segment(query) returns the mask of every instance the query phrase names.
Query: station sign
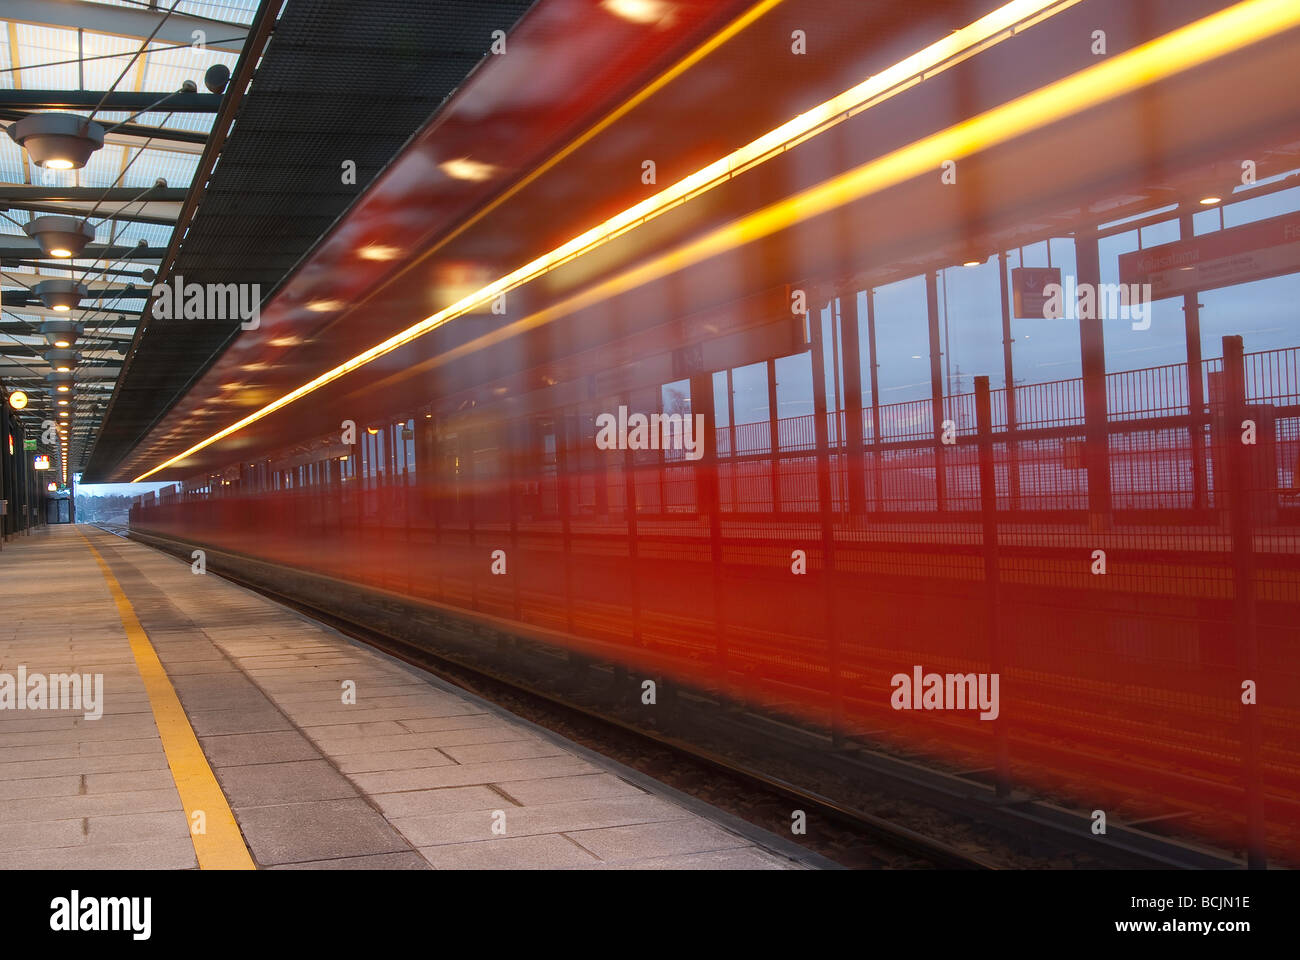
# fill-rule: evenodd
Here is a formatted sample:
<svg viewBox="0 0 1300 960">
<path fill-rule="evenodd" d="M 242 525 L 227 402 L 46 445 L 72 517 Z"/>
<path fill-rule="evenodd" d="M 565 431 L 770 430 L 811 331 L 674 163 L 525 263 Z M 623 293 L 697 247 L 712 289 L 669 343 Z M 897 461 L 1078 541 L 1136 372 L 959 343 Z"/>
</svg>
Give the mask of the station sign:
<svg viewBox="0 0 1300 960">
<path fill-rule="evenodd" d="M 33 461 L 34 469 L 38 471 L 50 469 L 50 456 L 43 454 L 39 454 L 34 457 Z"/>
<path fill-rule="evenodd" d="M 1047 286 L 1054 284 L 1059 287 L 1062 283 L 1061 269 L 1057 267 L 1018 267 L 1011 270 L 1011 281 L 1014 314 L 1015 318 L 1036 319 L 1044 319 L 1048 297 L 1045 291 Z"/>
<path fill-rule="evenodd" d="M 1120 283 L 1125 284 L 1151 284 L 1151 298 L 1156 299 L 1237 284 L 1300 271 L 1300 213 L 1293 213 L 1124 254 L 1119 257 Z"/>
<path fill-rule="evenodd" d="M 28 405 L 28 397 L 23 391 L 15 390 L 9 394 L 9 403 L 12 409 L 17 410 L 22 410 Z"/>
</svg>

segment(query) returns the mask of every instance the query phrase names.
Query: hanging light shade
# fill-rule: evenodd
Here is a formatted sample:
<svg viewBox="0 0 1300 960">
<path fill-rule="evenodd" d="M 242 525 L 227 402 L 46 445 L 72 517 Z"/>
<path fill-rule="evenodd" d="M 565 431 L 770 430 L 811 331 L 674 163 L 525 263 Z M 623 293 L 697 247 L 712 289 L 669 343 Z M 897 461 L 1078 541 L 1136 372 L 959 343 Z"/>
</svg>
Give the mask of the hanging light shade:
<svg viewBox="0 0 1300 960">
<path fill-rule="evenodd" d="M 989 253 L 981 247 L 971 243 L 965 243 L 957 251 L 956 263 L 964 267 L 975 267 L 983 265 L 989 258 Z"/>
<path fill-rule="evenodd" d="M 45 352 L 44 357 L 56 372 L 69 373 L 76 367 L 80 360 L 80 354 L 73 350 L 64 348 L 58 348 Z"/>
<path fill-rule="evenodd" d="M 40 333 L 53 348 L 71 348 L 83 331 L 83 325 L 65 320 L 49 320 L 41 323 L 39 329 Z"/>
<path fill-rule="evenodd" d="M 70 400 L 75 390 L 75 383 L 73 374 L 69 372 L 56 372 L 47 374 L 46 379 L 53 389 L 54 393 Z"/>
<path fill-rule="evenodd" d="M 67 312 L 78 306 L 81 300 L 89 295 L 88 289 L 85 285 L 72 280 L 60 278 L 43 281 L 31 288 L 31 292 L 39 299 L 46 308 L 61 312 Z"/>
<path fill-rule="evenodd" d="M 28 116 L 10 125 L 7 130 L 11 138 L 26 150 L 33 163 L 42 168 L 62 170 L 83 168 L 93 153 L 104 145 L 105 130 L 100 124 L 77 115 L 60 113 L 41 113 Z"/>
<path fill-rule="evenodd" d="M 43 254 L 48 257 L 63 258 L 72 258 L 81 254 L 89 242 L 94 239 L 95 231 L 94 227 L 89 221 L 65 216 L 49 215 L 34 218 L 24 225 L 24 231 L 39 243 Z"/>
</svg>

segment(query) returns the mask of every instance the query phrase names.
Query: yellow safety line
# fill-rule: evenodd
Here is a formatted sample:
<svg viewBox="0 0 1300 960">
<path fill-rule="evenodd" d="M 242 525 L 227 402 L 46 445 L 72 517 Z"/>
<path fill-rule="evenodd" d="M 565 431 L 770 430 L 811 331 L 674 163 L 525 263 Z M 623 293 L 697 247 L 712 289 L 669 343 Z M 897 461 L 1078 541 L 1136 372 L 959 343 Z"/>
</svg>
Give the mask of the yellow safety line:
<svg viewBox="0 0 1300 960">
<path fill-rule="evenodd" d="M 168 763 L 191 828 L 190 834 L 200 869 L 256 869 L 228 803 L 208 763 L 173 687 L 147 635 L 109 566 L 90 540 L 78 530 L 99 565 L 113 598 L 147 692 Z M 206 832 L 193 833 L 193 815 L 202 811 Z"/>
</svg>

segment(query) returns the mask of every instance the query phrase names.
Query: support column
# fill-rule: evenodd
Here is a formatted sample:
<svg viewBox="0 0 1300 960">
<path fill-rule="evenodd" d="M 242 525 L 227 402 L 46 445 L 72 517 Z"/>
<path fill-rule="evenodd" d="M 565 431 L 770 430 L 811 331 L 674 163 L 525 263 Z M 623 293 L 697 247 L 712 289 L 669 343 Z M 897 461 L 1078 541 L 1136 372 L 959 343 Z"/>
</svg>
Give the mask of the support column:
<svg viewBox="0 0 1300 960">
<path fill-rule="evenodd" d="M 559 514 L 561 522 L 566 621 L 567 629 L 571 634 L 574 630 L 573 566 L 570 502 L 569 442 L 570 434 L 568 413 L 562 410 L 555 415 L 554 425 L 557 466 L 557 489 Z M 571 650 L 570 662 L 576 658 Z"/>
<path fill-rule="evenodd" d="M 1090 524 L 1094 529 L 1110 526 L 1111 494 L 1106 370 L 1103 325 L 1101 318 L 1087 319 L 1081 317 L 1079 321 L 1084 405 Z M 1098 240 L 1095 231 L 1080 230 L 1076 235 L 1077 284 L 1081 290 L 1086 283 L 1098 290 L 1100 282 Z"/>
<path fill-rule="evenodd" d="M 766 364 L 769 419 L 770 470 L 769 471 L 772 509 L 775 514 L 781 511 L 780 487 L 780 449 L 779 420 L 775 360 L 769 359 Z"/>
<path fill-rule="evenodd" d="M 989 670 L 1001 680 L 1003 664 L 1000 611 L 1001 602 L 996 491 L 996 478 L 993 453 L 991 401 L 988 376 L 976 376 L 974 382 L 979 449 L 979 466 L 985 574 L 985 608 L 990 663 Z M 1005 721 L 1001 712 L 992 722 L 995 741 L 995 787 L 997 796 L 1006 798 L 1010 793 L 1009 748 Z"/>
<path fill-rule="evenodd" d="M 637 495 L 635 477 L 634 451 L 629 447 L 623 451 L 622 465 L 624 482 L 625 510 L 628 545 L 629 579 L 628 584 L 633 644 L 639 646 L 641 643 L 641 630 L 639 576 L 639 557 L 637 503 Z M 630 408 L 632 402 L 629 394 L 619 399 Z M 604 476 L 603 466 L 600 476 Z M 600 456 L 603 462 L 604 453 Z"/>
<path fill-rule="evenodd" d="M 1193 473 L 1193 505 L 1196 510 L 1208 508 L 1208 476 L 1205 441 L 1205 403 L 1203 379 L 1201 333 L 1199 321 L 1199 292 L 1184 294 L 1186 365 L 1189 417 L 1188 431 Z M 1193 211 L 1189 208 L 1179 212 L 1180 240 L 1191 240 L 1194 236 Z"/>
<path fill-rule="evenodd" d="M 1227 510 L 1233 551 L 1234 595 L 1234 630 L 1241 680 L 1253 680 L 1258 691 L 1260 685 L 1256 602 L 1254 578 L 1254 529 L 1251 457 L 1259 448 L 1241 443 L 1242 424 L 1247 414 L 1242 336 L 1224 336 L 1223 341 L 1223 423 L 1219 439 L 1221 454 L 1227 465 L 1228 484 L 1221 503 Z M 1265 841 L 1265 820 L 1261 771 L 1262 725 L 1259 704 L 1242 703 L 1242 758 L 1248 863 L 1249 869 L 1264 869 L 1267 864 Z M 1231 684 L 1230 689 L 1239 696 L 1240 684 Z"/>
<path fill-rule="evenodd" d="M 850 512 L 855 515 L 865 512 L 865 478 L 863 405 L 859 332 L 858 292 L 851 284 L 841 291 L 840 302 L 841 337 L 843 362 L 845 447 L 847 460 L 848 504 Z"/>
<path fill-rule="evenodd" d="M 702 458 L 695 463 L 697 509 L 708 514 L 715 641 L 715 666 L 719 694 L 724 700 L 730 697 L 731 686 L 728 652 L 725 592 L 720 505 L 719 459 L 717 449 L 717 428 L 712 374 L 700 373 L 690 376 L 691 414 L 703 416 Z M 734 416 L 732 416 L 732 441 L 734 445 Z M 730 391 L 731 377 L 728 371 L 727 386 Z"/>
<path fill-rule="evenodd" d="M 1008 482 L 1011 511 L 1020 509 L 1020 477 L 1018 457 L 1018 443 L 1015 438 L 1018 428 L 1018 420 L 1013 360 L 1013 338 L 1011 328 L 1012 301 L 1009 295 L 1006 254 L 999 250 L 998 259 L 1000 283 L 1006 418 Z"/>
<path fill-rule="evenodd" d="M 874 288 L 867 289 L 867 325 L 870 393 L 873 443 L 875 450 L 875 458 L 873 475 L 873 501 L 875 510 L 883 510 L 883 468 L 880 451 L 882 441 L 881 428 L 879 386 L 874 305 Z"/>
<path fill-rule="evenodd" d="M 826 643 L 830 701 L 832 746 L 837 748 L 843 744 L 844 730 L 837 631 L 833 515 L 833 493 L 828 432 L 825 357 L 820 303 L 810 318 L 812 337 L 811 349 L 815 430 L 815 453 L 817 476 L 818 510 L 821 532 L 823 603 L 823 633 Z"/>
<path fill-rule="evenodd" d="M 937 282 L 937 270 L 930 270 L 925 274 L 928 319 L 931 386 L 933 458 L 935 481 L 936 510 L 945 510 L 946 498 L 946 465 L 944 448 L 940 441 L 944 416 L 944 387 L 941 362 L 942 352 L 939 330 Z"/>
</svg>

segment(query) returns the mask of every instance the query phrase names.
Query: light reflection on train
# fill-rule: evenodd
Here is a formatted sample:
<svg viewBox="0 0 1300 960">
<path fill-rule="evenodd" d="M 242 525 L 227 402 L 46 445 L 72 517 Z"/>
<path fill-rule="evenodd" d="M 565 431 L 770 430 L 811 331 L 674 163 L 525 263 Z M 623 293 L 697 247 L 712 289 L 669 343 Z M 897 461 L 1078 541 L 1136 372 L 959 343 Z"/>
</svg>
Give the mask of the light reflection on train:
<svg viewBox="0 0 1300 960">
<path fill-rule="evenodd" d="M 1125 143 L 1102 155 L 1082 152 L 1083 124 L 1061 170 L 1039 174 L 1057 206 L 1050 217 L 994 219 L 974 230 L 953 212 L 938 174 L 848 200 L 819 219 L 739 240 L 733 249 L 586 305 L 570 322 L 503 335 L 489 312 L 467 318 L 469 336 L 358 369 L 306 400 L 295 431 L 268 416 L 243 456 L 214 445 L 207 471 L 132 509 L 133 530 L 262 564 L 322 593 L 368 597 L 419 643 L 454 642 L 419 626 L 431 614 L 483 627 L 604 666 L 631 691 L 651 677 L 728 713 L 734 705 L 827 735 L 827 754 L 852 741 L 896 745 L 1130 817 L 1189 811 L 1192 829 L 1237 844 L 1254 797 L 1276 848 L 1298 851 L 1300 674 L 1294 669 L 1300 589 L 1300 504 L 1293 495 L 1300 428 L 1300 346 L 1262 315 L 1295 298 L 1297 272 L 1284 268 L 1218 294 L 1223 309 L 1201 308 L 1196 289 L 1153 305 L 1158 364 L 1134 368 L 1129 324 L 1034 320 L 1016 308 L 1028 266 L 1095 284 L 1118 273 L 1120 255 L 1161 242 L 1190 243 L 1211 228 L 1291 216 L 1300 205 L 1294 181 L 1266 181 L 1207 209 L 1204 170 L 1162 142 Z M 540 280 L 517 295 L 537 317 L 564 295 L 656 257 L 668 242 L 688 243 L 722 215 L 754 216 L 784 198 L 739 181 L 638 241 L 635 231 L 549 287 Z M 454 249 L 430 271 L 445 297 L 483 280 Z M 1170 114 L 1223 118 L 1194 93 L 1206 76 L 1193 72 L 1186 88 L 1161 88 Z M 785 159 L 807 177 L 806 150 L 837 158 L 824 183 L 836 183 L 850 156 L 813 137 Z M 1017 141 L 1000 156 L 1022 189 L 1042 148 Z M 410 291 L 365 299 L 356 309 L 413 321 Z M 1232 116 L 1296 108 L 1275 85 Z M 1178 169 L 1148 197 L 1143 164 L 1169 154 Z M 480 646 L 479 656 L 508 675 L 519 648 Z M 1279 141 L 1270 156 L 1276 175 L 1300 169 L 1300 154 Z M 1242 684 L 1259 678 L 1268 698 L 1252 713 Z M 1015 207 L 1028 194 L 989 191 L 985 205 Z M 873 210 L 892 229 L 865 237 L 861 218 Z M 1137 101 L 1116 104 L 1109 122 L 1131 122 Z M 1170 138 L 1214 135 L 1170 120 Z M 1085 188 L 1101 214 L 1066 200 Z M 846 123 L 841 147 L 866 134 Z M 1098 189 L 1122 168 L 1131 179 Z"/>
</svg>

